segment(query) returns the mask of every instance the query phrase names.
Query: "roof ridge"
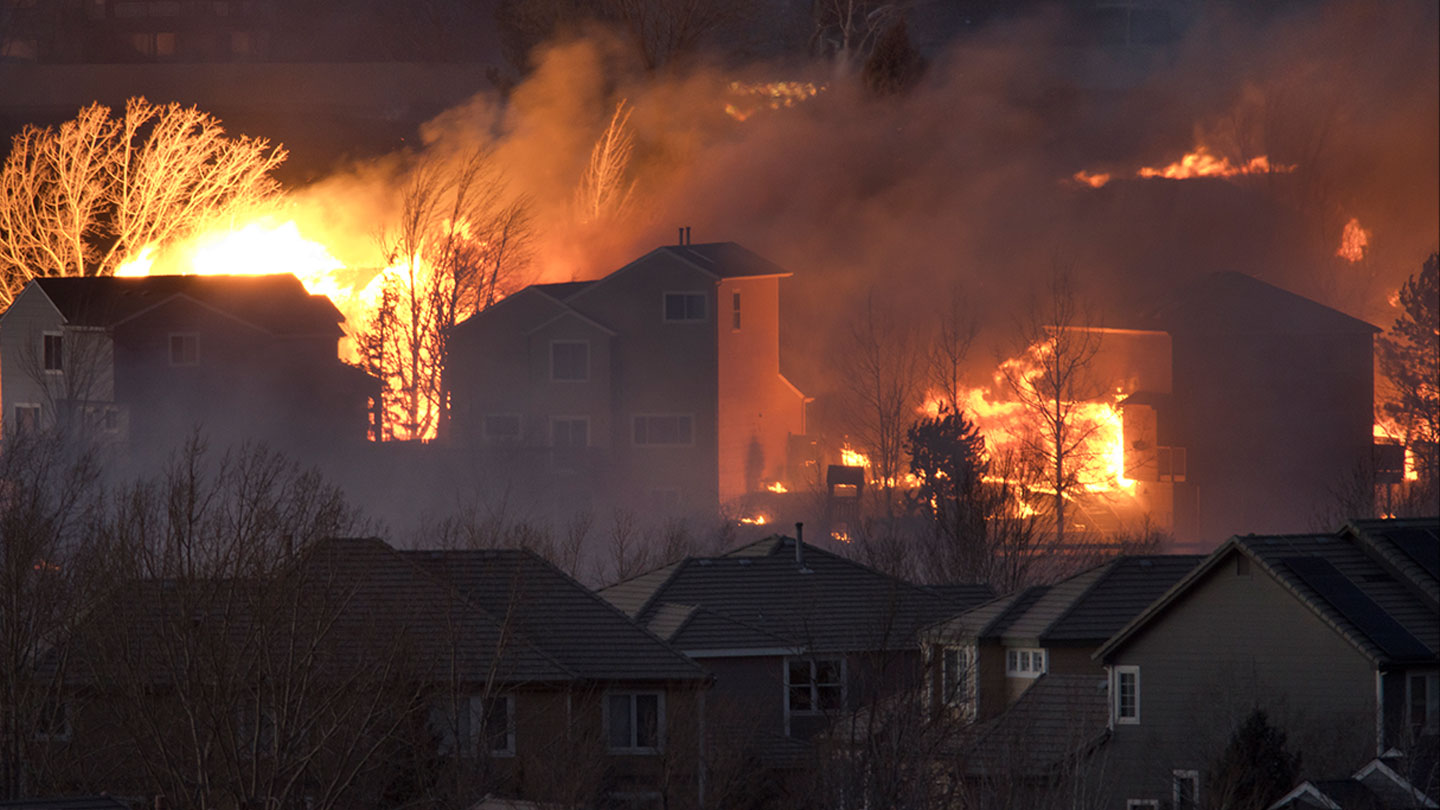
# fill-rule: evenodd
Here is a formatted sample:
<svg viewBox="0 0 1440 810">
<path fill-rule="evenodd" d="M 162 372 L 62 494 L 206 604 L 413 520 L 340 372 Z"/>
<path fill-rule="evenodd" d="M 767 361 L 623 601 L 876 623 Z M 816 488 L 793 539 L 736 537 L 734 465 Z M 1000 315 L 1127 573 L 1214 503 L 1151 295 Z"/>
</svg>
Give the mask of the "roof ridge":
<svg viewBox="0 0 1440 810">
<path fill-rule="evenodd" d="M 673 581 L 679 572 L 695 558 L 687 556 L 668 565 L 642 573 L 621 582 L 628 582 L 660 571 L 669 568 L 668 574 L 659 581 L 637 610 L 632 620 L 638 623 L 648 622 L 647 616 L 667 584 Z M 622 583 L 616 582 L 611 588 Z"/>
<path fill-rule="evenodd" d="M 1063 620 L 1069 616 L 1082 602 L 1104 582 L 1114 575 L 1122 561 L 1126 560 L 1129 555 L 1119 555 L 1095 567 L 1104 569 L 1080 593 L 1075 595 L 1061 611 L 1037 633 L 1037 638 L 1044 638 Z M 1069 581 L 1084 575 L 1095 569 L 1091 568 L 1078 572 L 1062 582 Z"/>
</svg>

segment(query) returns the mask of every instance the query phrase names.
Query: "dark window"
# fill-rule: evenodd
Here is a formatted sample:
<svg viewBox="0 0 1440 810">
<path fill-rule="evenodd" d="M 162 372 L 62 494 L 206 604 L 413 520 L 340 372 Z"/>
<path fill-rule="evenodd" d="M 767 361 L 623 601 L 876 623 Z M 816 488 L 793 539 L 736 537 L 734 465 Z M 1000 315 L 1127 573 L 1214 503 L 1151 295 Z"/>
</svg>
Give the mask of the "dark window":
<svg viewBox="0 0 1440 810">
<path fill-rule="evenodd" d="M 661 695 L 657 693 L 620 693 L 608 695 L 607 703 L 607 739 L 611 750 L 646 751 L 658 751 L 661 747 L 662 705 Z"/>
<path fill-rule="evenodd" d="M 787 689 L 790 711 L 798 713 L 831 711 L 839 709 L 843 702 L 842 662 L 838 659 L 795 659 L 789 661 L 787 667 Z"/>
<path fill-rule="evenodd" d="M 1116 677 L 1116 713 L 1119 722 L 1136 723 L 1139 719 L 1139 675 L 1138 668 L 1131 667 L 1118 670 Z"/>
<path fill-rule="evenodd" d="M 196 365 L 199 361 L 199 335 L 191 333 L 171 334 L 169 338 L 169 356 L 171 365 L 180 366 Z"/>
<path fill-rule="evenodd" d="M 551 379 L 557 381 L 588 381 L 589 347 L 586 341 L 556 341 L 551 343 Z"/>
<path fill-rule="evenodd" d="M 58 334 L 47 334 L 43 335 L 42 353 L 43 357 L 43 369 L 48 372 L 58 372 L 63 370 L 64 366 L 63 348 L 64 344 L 63 336 Z"/>
<path fill-rule="evenodd" d="M 551 419 L 551 442 L 553 447 L 560 448 L 582 448 L 588 446 L 588 419 L 581 417 L 557 417 Z"/>
<path fill-rule="evenodd" d="M 14 431 L 19 432 L 31 432 L 39 428 L 41 408 L 37 405 L 16 405 L 15 410 L 15 420 Z"/>
<path fill-rule="evenodd" d="M 439 742 L 439 753 L 446 756 L 474 756 L 479 753 L 503 756 L 513 754 L 515 749 L 514 705 L 512 696 L 475 696 L 462 696 L 457 699 L 439 698 L 431 705 L 430 729 Z"/>
<path fill-rule="evenodd" d="M 706 293 L 664 293 L 664 320 L 668 322 L 697 321 L 702 321 L 706 319 Z"/>
<path fill-rule="evenodd" d="M 46 700 L 40 708 L 40 712 L 36 720 L 34 736 L 38 739 L 45 740 L 68 740 L 71 736 L 71 730 L 69 706 L 66 702 L 55 700 Z"/>
<path fill-rule="evenodd" d="M 1182 771 L 1178 770 L 1174 772 L 1173 791 L 1173 807 L 1177 810 L 1196 810 L 1199 805 L 1199 777 L 1197 771 Z"/>
<path fill-rule="evenodd" d="M 639 445 L 689 445 L 693 443 L 693 424 L 691 415 L 645 415 L 634 417 L 634 444 Z"/>
<path fill-rule="evenodd" d="M 521 421 L 519 415 L 507 414 L 488 414 L 483 417 L 482 426 L 484 438 L 491 443 L 515 443 L 521 440 Z"/>
<path fill-rule="evenodd" d="M 741 327 L 741 293 L 737 291 L 732 294 L 732 329 L 738 331 Z"/>
</svg>

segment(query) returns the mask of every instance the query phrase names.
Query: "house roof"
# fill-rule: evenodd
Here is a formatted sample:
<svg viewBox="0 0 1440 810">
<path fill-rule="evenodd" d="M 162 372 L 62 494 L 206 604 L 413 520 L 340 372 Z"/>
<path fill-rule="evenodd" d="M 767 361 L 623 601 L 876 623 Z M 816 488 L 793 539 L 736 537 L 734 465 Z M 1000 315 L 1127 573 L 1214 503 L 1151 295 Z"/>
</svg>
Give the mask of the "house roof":
<svg viewBox="0 0 1440 810">
<path fill-rule="evenodd" d="M 1268 810 L 1296 810 L 1313 808 L 1327 810 L 1413 810 L 1440 806 L 1426 792 L 1424 787 L 1408 780 L 1383 759 L 1375 759 L 1346 779 L 1314 779 L 1305 781 L 1272 804 Z"/>
<path fill-rule="evenodd" d="M 661 246 L 661 251 L 685 260 L 721 278 L 779 276 L 784 277 L 791 276 L 791 272 L 734 242 L 718 242 L 695 244 Z"/>
<path fill-rule="evenodd" d="M 319 334 L 339 334 L 344 317 L 326 296 L 310 294 L 294 274 L 269 274 L 252 276 L 216 275 L 171 275 L 128 278 L 105 277 L 56 277 L 35 279 L 31 283 L 41 289 L 69 324 L 85 326 L 110 327 L 138 316 L 172 299 L 183 297 L 220 311 L 263 330 L 278 335 Z"/>
<path fill-rule="evenodd" d="M 325 619 L 325 660 L 344 666 L 400 652 L 422 677 L 432 666 L 471 682 L 495 680 L 512 684 L 579 680 L 706 681 L 709 676 L 700 666 L 667 646 L 579 584 L 529 552 L 499 550 L 430 552 L 397 551 L 378 539 L 327 539 L 309 548 L 281 576 L 300 577 L 305 594 L 317 597 L 314 616 Z M 161 639 L 176 610 L 185 610 L 229 635 L 240 650 L 283 640 L 257 635 L 252 606 L 266 604 L 265 586 L 257 581 L 219 580 L 180 589 L 173 580 L 135 580 L 116 589 L 103 610 L 97 611 L 87 629 L 123 642 L 124 653 L 137 665 L 136 676 L 162 686 L 171 671 Z M 67 673 L 78 684 L 88 675 L 82 644 Z"/>
<path fill-rule="evenodd" d="M 698 665 L 631 620 L 619 610 L 530 551 L 495 549 L 477 550 L 399 552 L 404 557 L 455 587 L 464 597 L 494 616 L 507 618 L 521 635 L 577 676 L 594 680 L 706 680 L 710 676 Z"/>
<path fill-rule="evenodd" d="M 796 564 L 794 539 L 777 535 L 743 546 L 719 557 L 689 558 L 604 589 L 601 595 L 652 629 L 669 631 L 668 641 L 688 653 L 790 648 L 834 652 L 910 648 L 918 629 L 992 594 L 986 586 L 940 592 L 899 580 L 822 549 L 804 543 L 804 566 Z M 693 606 L 685 621 L 675 621 L 676 606 Z"/>
<path fill-rule="evenodd" d="M 1364 522 L 1334 534 L 1254 535 L 1232 537 L 1097 651 L 1096 658 L 1108 659 L 1144 627 L 1155 620 L 1218 565 L 1238 554 L 1249 558 L 1320 619 L 1356 647 L 1377 666 L 1411 662 L 1433 662 L 1440 651 L 1440 614 L 1424 595 L 1424 588 L 1405 569 L 1387 565 L 1384 555 L 1375 549 L 1375 538 L 1389 538 L 1393 532 L 1421 558 L 1436 545 L 1437 518 L 1392 523 Z"/>
<path fill-rule="evenodd" d="M 1337 333 L 1372 334 L 1382 331 L 1373 325 L 1307 298 L 1242 273 L 1230 271 L 1209 274 L 1182 288 L 1156 312 L 1156 320 L 1169 331 L 1177 330 L 1306 334 L 1328 334 Z"/>
<path fill-rule="evenodd" d="M 1014 643 L 1048 644 L 1061 643 L 1100 643 L 1111 636 L 1202 561 L 1202 555 L 1133 555 L 1119 557 L 1048 586 L 1033 586 L 986 603 L 928 629 L 926 634 L 938 638 L 996 639 Z"/>
<path fill-rule="evenodd" d="M 543 293 L 559 301 L 563 301 L 594 283 L 593 281 L 574 281 L 566 282 L 530 285 L 530 289 Z"/>
<path fill-rule="evenodd" d="M 966 770 L 973 775 L 1010 774 L 1030 777 L 1051 774 L 1104 741 L 1108 732 L 1107 684 L 1103 675 L 1067 675 L 1047 674 L 1040 677 L 1004 712 L 981 729 L 964 758 Z"/>
</svg>

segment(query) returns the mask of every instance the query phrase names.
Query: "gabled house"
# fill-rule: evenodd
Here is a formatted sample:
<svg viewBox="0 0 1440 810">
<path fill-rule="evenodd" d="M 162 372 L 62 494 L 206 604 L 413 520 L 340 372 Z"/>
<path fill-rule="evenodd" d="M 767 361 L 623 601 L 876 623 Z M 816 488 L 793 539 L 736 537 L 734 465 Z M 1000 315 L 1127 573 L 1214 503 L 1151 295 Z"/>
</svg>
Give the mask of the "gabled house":
<svg viewBox="0 0 1440 810">
<path fill-rule="evenodd" d="M 299 450 L 365 441 L 371 426 L 371 411 L 379 395 L 378 381 L 337 359 L 343 316 L 325 296 L 309 294 L 294 275 L 192 276 L 42 278 L 31 281 L 0 318 L 0 400 L 6 432 L 55 427 L 86 431 L 101 440 L 134 449 L 167 448 L 197 424 L 209 436 L 227 439 L 268 439 Z"/>
<path fill-rule="evenodd" d="M 530 552 L 507 550 L 397 551 L 379 539 L 339 539 L 317 542 L 267 577 L 206 580 L 138 580 L 121 585 L 79 630 L 72 648 L 50 658 L 67 684 L 66 761 L 75 771 L 54 780 L 78 787 L 108 778 L 110 788 L 142 794 L 172 789 L 139 763 L 160 755 L 185 760 L 190 739 L 207 759 L 191 763 L 221 790 L 234 778 L 236 795 L 258 801 L 271 794 L 242 792 L 297 778 L 301 797 L 356 807 L 379 806 L 382 793 L 393 801 L 445 800 L 466 807 L 487 797 L 597 807 L 697 807 L 703 804 L 700 739 L 710 674 L 582 586 Z M 172 736 L 181 741 L 172 751 L 154 735 Z"/>
<path fill-rule="evenodd" d="M 1103 683 L 1105 670 L 1090 657 L 1105 641 L 1204 559 L 1197 555 L 1130 555 L 1118 557 L 1050 585 L 1031 586 L 985 603 L 925 629 L 920 636 L 934 667 L 937 683 L 947 686 L 932 690 L 937 709 L 947 707 L 964 718 L 985 721 L 1002 713 L 1045 676 L 1076 676 Z M 1102 702 L 1104 692 L 1091 690 Z"/>
<path fill-rule="evenodd" d="M 1269 806 L 1268 810 L 1423 810 L 1440 807 L 1436 801 L 1400 773 L 1393 758 L 1377 757 L 1346 778 L 1332 779 L 1308 779 Z"/>
<path fill-rule="evenodd" d="M 917 632 L 934 621 L 994 596 L 987 585 L 932 589 L 899 580 L 832 553 L 788 537 L 772 536 L 716 557 L 691 557 L 603 589 L 601 595 L 648 629 L 702 664 L 716 677 L 710 699 L 712 728 L 717 739 L 740 742 L 770 766 L 791 764 L 808 749 L 805 743 L 840 718 L 854 717 L 856 712 L 881 709 L 890 696 L 921 686 L 922 678 Z"/>
<path fill-rule="evenodd" d="M 446 382 L 451 395 L 451 418 L 445 437 L 524 490 L 553 493 L 546 505 L 573 507 L 595 499 L 664 514 L 715 513 L 719 505 L 786 478 L 790 437 L 804 433 L 804 397 L 779 371 L 779 282 L 791 273 L 735 243 L 686 243 L 658 248 L 596 281 L 532 285 L 456 326 L 451 334 Z"/>
<path fill-rule="evenodd" d="M 1232 537 L 1096 651 L 1094 659 L 1108 671 L 1111 779 L 1126 799 L 1116 807 L 1201 807 L 1213 764 L 1246 713 L 1261 708 L 1305 756 L 1307 768 L 1332 773 L 1393 749 L 1408 753 L 1434 748 L 1440 715 L 1440 520 L 1432 519 L 1355 521 L 1337 533 Z M 1434 788 L 1422 780 L 1416 785 L 1429 794 Z"/>
</svg>

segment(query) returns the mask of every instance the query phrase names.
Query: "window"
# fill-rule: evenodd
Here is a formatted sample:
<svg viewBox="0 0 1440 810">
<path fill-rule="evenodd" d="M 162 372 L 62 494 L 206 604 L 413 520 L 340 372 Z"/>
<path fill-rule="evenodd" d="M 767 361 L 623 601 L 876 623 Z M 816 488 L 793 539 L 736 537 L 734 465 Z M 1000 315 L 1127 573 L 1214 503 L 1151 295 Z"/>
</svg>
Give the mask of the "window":
<svg viewBox="0 0 1440 810">
<path fill-rule="evenodd" d="M 589 421 L 588 417 L 552 417 L 550 421 L 551 433 L 551 446 L 557 448 L 583 448 L 588 446 L 588 429 Z"/>
<path fill-rule="evenodd" d="M 702 292 L 666 292 L 664 296 L 664 322 L 696 322 L 706 320 L 706 294 Z"/>
<path fill-rule="evenodd" d="M 512 756 L 515 752 L 514 697 L 509 695 L 495 696 L 472 695 L 455 698 L 438 698 L 431 705 L 430 724 L 432 733 L 439 739 L 439 753 L 443 756 L 475 756 L 482 753 L 492 756 Z"/>
<path fill-rule="evenodd" d="M 655 415 L 639 415 L 634 417 L 634 445 L 693 445 L 693 421 L 691 416 L 687 414 Z"/>
<path fill-rule="evenodd" d="M 1007 677 L 1030 678 L 1038 677 L 1047 671 L 1046 653 L 1044 649 L 1036 648 L 1027 648 L 1023 649 L 1007 649 L 1006 670 Z"/>
<path fill-rule="evenodd" d="M 1157 452 L 1157 459 L 1158 479 L 1163 482 L 1186 482 L 1187 468 L 1187 458 L 1186 447 L 1158 447 Z"/>
<path fill-rule="evenodd" d="M 741 327 L 741 293 L 738 291 L 732 293 L 732 330 L 739 331 Z"/>
<path fill-rule="evenodd" d="M 972 647 L 943 647 L 940 653 L 940 674 L 941 693 L 939 697 L 942 705 L 956 707 L 965 712 L 973 711 L 974 692 L 972 674 L 974 663 L 974 652 Z"/>
<path fill-rule="evenodd" d="M 589 376 L 589 344 L 583 341 L 553 341 L 551 345 L 551 381 L 578 382 L 588 381 Z"/>
<path fill-rule="evenodd" d="M 482 419 L 482 429 L 483 437 L 487 442 L 495 444 L 509 444 L 518 443 L 521 439 L 521 420 L 519 416 L 514 414 L 486 414 Z"/>
<path fill-rule="evenodd" d="M 39 429 L 41 410 L 40 405 L 30 404 L 17 404 L 14 409 L 15 419 L 13 430 L 20 433 L 27 432 L 32 432 Z"/>
<path fill-rule="evenodd" d="M 34 734 L 36 740 L 43 740 L 66 741 L 70 739 L 72 731 L 69 704 L 64 701 L 50 699 L 44 702 L 36 719 Z"/>
<path fill-rule="evenodd" d="M 199 361 L 199 335 L 194 333 L 172 333 L 169 337 L 169 357 L 171 366 L 184 366 L 197 365 Z"/>
<path fill-rule="evenodd" d="M 1120 724 L 1138 724 L 1140 720 L 1140 677 L 1139 668 L 1135 666 L 1120 666 L 1115 668 L 1113 705 L 1115 721 Z"/>
<path fill-rule="evenodd" d="M 1197 770 L 1174 770 L 1173 775 L 1173 810 L 1196 810 L 1199 806 L 1199 775 Z"/>
<path fill-rule="evenodd" d="M 1126 810 L 1158 810 L 1159 806 L 1159 799 L 1128 799 L 1126 802 Z"/>
<path fill-rule="evenodd" d="M 615 693 L 607 695 L 605 706 L 605 721 L 608 746 L 612 752 L 657 753 L 662 749 L 663 709 L 663 696 L 659 693 Z"/>
<path fill-rule="evenodd" d="M 1410 728 L 1415 735 L 1428 734 L 1435 734 L 1440 725 L 1440 673 L 1415 672 L 1407 676 L 1407 699 Z"/>
<path fill-rule="evenodd" d="M 843 673 L 844 667 L 842 659 L 788 659 L 786 666 L 787 709 L 792 713 L 817 713 L 838 710 L 843 706 Z"/>
<path fill-rule="evenodd" d="M 64 343 L 63 336 L 58 333 L 44 333 L 42 337 L 42 356 L 43 362 L 42 367 L 45 372 L 56 373 L 63 371 L 64 365 Z"/>
</svg>

